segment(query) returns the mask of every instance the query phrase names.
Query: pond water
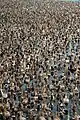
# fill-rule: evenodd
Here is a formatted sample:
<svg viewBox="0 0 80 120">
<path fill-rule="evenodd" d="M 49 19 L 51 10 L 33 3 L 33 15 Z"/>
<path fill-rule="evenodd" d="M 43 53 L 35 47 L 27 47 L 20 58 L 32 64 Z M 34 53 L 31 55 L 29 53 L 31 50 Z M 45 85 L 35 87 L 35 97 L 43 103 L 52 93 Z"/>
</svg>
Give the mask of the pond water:
<svg viewBox="0 0 80 120">
<path fill-rule="evenodd" d="M 80 0 L 60 0 L 63 1 L 74 2 L 80 2 Z"/>
</svg>

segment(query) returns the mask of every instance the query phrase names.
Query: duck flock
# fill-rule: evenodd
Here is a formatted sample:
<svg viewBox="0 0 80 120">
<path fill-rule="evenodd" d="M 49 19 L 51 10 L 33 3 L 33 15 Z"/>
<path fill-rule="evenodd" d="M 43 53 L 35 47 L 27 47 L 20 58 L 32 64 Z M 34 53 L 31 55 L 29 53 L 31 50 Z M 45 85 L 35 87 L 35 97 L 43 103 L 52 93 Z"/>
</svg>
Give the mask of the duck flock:
<svg viewBox="0 0 80 120">
<path fill-rule="evenodd" d="M 80 2 L 69 2 L 54 0 L 0 0 L 0 120 L 80 120 Z"/>
</svg>

